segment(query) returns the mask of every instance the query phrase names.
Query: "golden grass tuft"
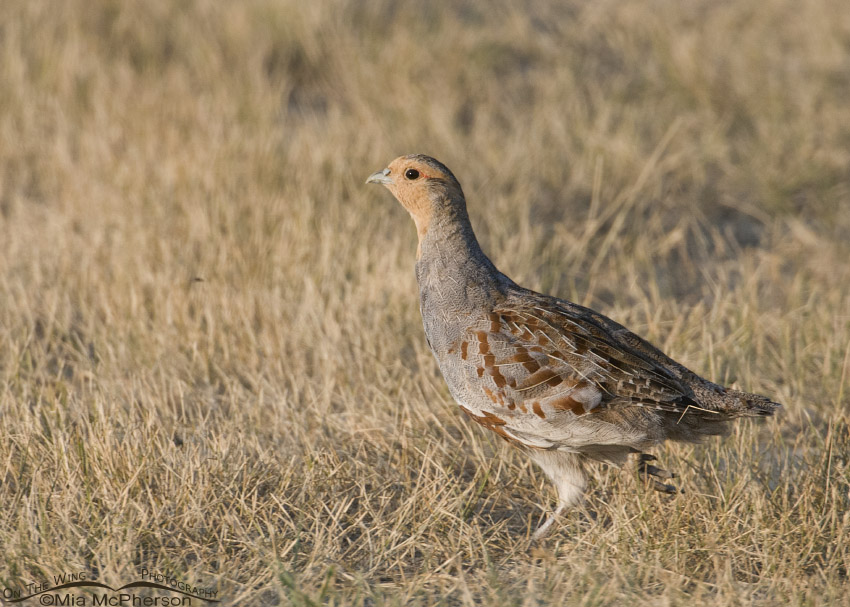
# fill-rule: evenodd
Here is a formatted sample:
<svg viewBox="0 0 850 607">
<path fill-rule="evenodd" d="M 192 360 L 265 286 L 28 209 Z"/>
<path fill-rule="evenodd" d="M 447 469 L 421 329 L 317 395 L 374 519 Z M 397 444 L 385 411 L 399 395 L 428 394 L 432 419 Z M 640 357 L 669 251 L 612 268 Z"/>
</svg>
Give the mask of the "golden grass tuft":
<svg viewBox="0 0 850 607">
<path fill-rule="evenodd" d="M 225 605 L 367 605 L 847 605 L 850 558 L 850 424 L 850 14 L 843 0 L 554 2 L 377 2 L 14 0 L 0 3 L 0 518 L 0 586 L 16 587 L 71 570 L 120 586 L 148 567 L 217 589 Z M 526 539 L 555 497 L 545 478 L 520 455 L 460 417 L 427 349 L 418 314 L 412 222 L 386 193 L 363 185 L 364 178 L 401 153 L 433 154 L 453 169 L 466 189 L 474 225 L 496 264 L 519 282 L 600 309 L 712 379 L 773 396 L 786 408 L 767 424 L 742 423 L 730 438 L 700 446 L 666 445 L 657 452 L 664 465 L 679 472 L 683 495 L 667 498 L 641 489 L 630 472 L 595 467 L 588 505 L 598 520 L 573 512 L 555 535 L 531 551 Z"/>
</svg>

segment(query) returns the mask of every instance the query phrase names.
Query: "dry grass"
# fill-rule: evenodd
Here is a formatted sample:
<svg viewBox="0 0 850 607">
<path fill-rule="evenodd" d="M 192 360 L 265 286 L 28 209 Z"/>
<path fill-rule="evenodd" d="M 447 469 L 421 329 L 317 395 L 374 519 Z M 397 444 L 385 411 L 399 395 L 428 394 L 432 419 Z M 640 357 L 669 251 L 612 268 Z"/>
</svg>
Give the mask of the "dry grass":
<svg viewBox="0 0 850 607">
<path fill-rule="evenodd" d="M 218 589 L 226 604 L 442 605 L 848 605 L 850 330 L 850 17 L 845 0 L 634 0 L 568 3 L 536 0 L 519 9 L 506 2 L 396 2 L 12 0 L 0 3 L 0 583 L 14 587 L 77 569 L 108 583 L 124 584 L 146 566 Z M 678 471 L 684 494 L 670 499 L 639 488 L 630 472 L 596 468 L 588 498 L 596 523 L 577 512 L 540 548 L 530 552 L 526 538 L 555 497 L 543 476 L 520 455 L 460 417 L 427 349 L 418 312 L 412 222 L 389 195 L 362 182 L 399 153 L 432 153 L 454 169 L 469 195 L 473 222 L 497 265 L 521 283 L 597 307 L 711 378 L 771 395 L 786 405 L 781 416 L 762 425 L 744 423 L 727 440 L 658 449 L 663 464 Z"/>
</svg>

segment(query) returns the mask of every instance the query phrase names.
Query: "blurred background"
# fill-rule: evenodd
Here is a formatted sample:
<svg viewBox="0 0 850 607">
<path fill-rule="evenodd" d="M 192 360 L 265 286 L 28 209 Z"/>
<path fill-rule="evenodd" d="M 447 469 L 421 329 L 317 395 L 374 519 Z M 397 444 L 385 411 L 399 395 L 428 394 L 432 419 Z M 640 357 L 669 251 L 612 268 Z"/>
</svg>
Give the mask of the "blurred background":
<svg viewBox="0 0 850 607">
<path fill-rule="evenodd" d="M 218 589 L 233 604 L 505 603 L 508 597 L 546 601 L 716 601 L 846 604 L 848 553 L 847 385 L 850 368 L 850 15 L 844 0 L 673 0 L 389 2 L 14 0 L 0 3 L 0 498 L 0 576 L 7 585 L 29 583 L 62 570 L 84 570 L 104 581 L 126 583 L 144 566 L 165 568 Z M 562 536 L 532 559 L 521 543 L 553 499 L 545 480 L 520 456 L 460 419 L 423 339 L 413 267 L 416 247 L 414 224 L 388 193 L 363 181 L 402 153 L 430 154 L 448 165 L 463 184 L 478 238 L 498 267 L 521 284 L 589 305 L 612 317 L 711 379 L 770 395 L 786 405 L 782 418 L 703 447 L 666 446 L 667 469 L 683 461 L 689 500 L 667 501 L 629 489 L 628 474 L 600 468 L 594 479 L 599 525 L 576 517 Z"/>
</svg>

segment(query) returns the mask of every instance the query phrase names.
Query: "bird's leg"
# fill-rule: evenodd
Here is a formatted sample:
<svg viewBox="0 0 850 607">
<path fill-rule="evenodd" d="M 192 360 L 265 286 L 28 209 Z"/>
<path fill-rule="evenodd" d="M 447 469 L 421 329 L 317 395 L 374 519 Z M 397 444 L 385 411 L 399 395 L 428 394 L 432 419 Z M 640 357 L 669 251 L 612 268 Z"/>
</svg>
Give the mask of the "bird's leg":
<svg viewBox="0 0 850 607">
<path fill-rule="evenodd" d="M 566 510 L 568 504 L 561 502 L 555 510 L 537 530 L 531 536 L 532 541 L 537 541 L 548 535 L 552 526 L 560 515 Z"/>
<path fill-rule="evenodd" d="M 658 459 L 654 456 L 649 454 L 641 453 L 638 464 L 638 473 L 644 481 L 652 486 L 656 490 L 661 492 L 671 494 L 678 492 L 675 486 L 660 482 L 655 478 L 668 479 L 676 478 L 676 474 L 657 467 L 648 463 Z"/>
<path fill-rule="evenodd" d="M 559 516 L 568 508 L 582 501 L 584 490 L 586 486 L 586 478 L 579 455 L 575 453 L 556 451 L 537 451 L 531 455 L 534 460 L 554 483 L 559 496 L 559 505 L 541 526 L 532 534 L 532 540 L 536 541 L 546 536 Z"/>
</svg>

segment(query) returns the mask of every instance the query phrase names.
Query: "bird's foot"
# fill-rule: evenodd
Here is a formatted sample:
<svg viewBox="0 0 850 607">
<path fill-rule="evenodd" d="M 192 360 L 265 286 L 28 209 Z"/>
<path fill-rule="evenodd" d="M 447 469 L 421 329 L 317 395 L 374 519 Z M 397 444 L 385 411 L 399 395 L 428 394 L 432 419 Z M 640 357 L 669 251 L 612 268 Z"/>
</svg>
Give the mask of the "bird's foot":
<svg viewBox="0 0 850 607">
<path fill-rule="evenodd" d="M 547 519 L 531 536 L 531 540 L 536 542 L 548 535 L 550 533 L 552 525 L 553 525 L 556 519 L 556 516 L 553 512 Z"/>
<path fill-rule="evenodd" d="M 549 535 L 555 524 L 561 516 L 568 508 L 568 504 L 561 503 L 556 509 L 538 528 L 531 536 L 531 541 L 535 542 Z M 582 505 L 578 505 L 578 512 L 590 522 L 595 522 L 597 518 L 596 512 L 589 510 Z"/>
<path fill-rule="evenodd" d="M 556 509 L 532 535 L 531 540 L 536 542 L 548 535 L 551 531 L 553 525 L 566 508 L 566 504 L 560 504 Z"/>
<path fill-rule="evenodd" d="M 643 479 L 648 484 L 654 489 L 664 493 L 673 494 L 678 492 L 675 486 L 663 483 L 655 479 L 669 479 L 676 478 L 676 474 L 649 464 L 657 459 L 655 456 L 649 454 L 641 453 L 638 465 L 638 473 Z"/>
</svg>

